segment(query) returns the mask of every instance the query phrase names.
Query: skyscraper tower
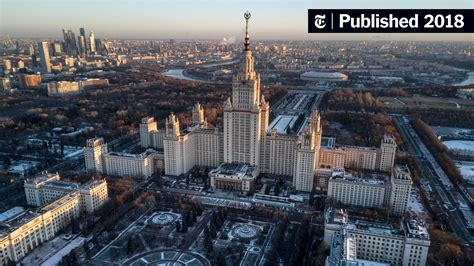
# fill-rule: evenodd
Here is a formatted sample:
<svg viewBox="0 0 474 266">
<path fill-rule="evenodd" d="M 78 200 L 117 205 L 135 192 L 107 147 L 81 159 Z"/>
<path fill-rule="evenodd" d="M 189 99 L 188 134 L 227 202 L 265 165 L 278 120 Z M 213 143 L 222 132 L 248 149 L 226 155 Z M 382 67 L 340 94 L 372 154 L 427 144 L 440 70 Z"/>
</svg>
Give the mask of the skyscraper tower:
<svg viewBox="0 0 474 266">
<path fill-rule="evenodd" d="M 76 42 L 75 35 L 72 31 L 67 29 L 63 29 L 64 44 L 65 52 L 70 56 L 75 56 L 78 54 L 78 50 Z"/>
<path fill-rule="evenodd" d="M 314 186 L 314 177 L 315 169 L 318 163 L 319 157 L 318 159 L 321 142 L 322 134 L 320 120 L 320 113 L 316 110 L 311 113 L 309 123 L 300 136 L 296 147 L 294 172 L 293 177 L 293 184 L 297 190 L 310 192 Z"/>
<path fill-rule="evenodd" d="M 79 52 L 82 57 L 84 57 L 86 53 L 86 44 L 84 36 L 78 36 L 78 44 Z"/>
<path fill-rule="evenodd" d="M 394 165 L 396 153 L 397 144 L 394 136 L 390 134 L 385 134 L 381 142 L 381 146 L 379 152 L 380 153 L 378 157 L 379 161 L 378 163 L 379 167 L 379 170 L 388 172 L 392 171 Z"/>
<path fill-rule="evenodd" d="M 84 28 L 80 28 L 80 36 L 85 36 L 83 37 L 87 36 L 85 34 L 85 29 Z"/>
<path fill-rule="evenodd" d="M 85 30 L 84 28 L 80 28 L 80 34 L 78 37 L 78 46 L 80 54 L 84 57 L 88 50 L 87 45 L 87 40 L 85 34 Z"/>
<path fill-rule="evenodd" d="M 44 73 L 51 73 L 51 66 L 49 54 L 49 46 L 48 42 L 40 42 L 38 44 L 40 56 L 41 72 Z"/>
<path fill-rule="evenodd" d="M 96 52 L 96 48 L 94 32 L 92 31 L 90 32 L 89 41 L 89 50 L 91 54 L 94 54 Z"/>
<path fill-rule="evenodd" d="M 192 117 L 192 122 L 196 124 L 204 124 L 205 122 L 204 109 L 201 105 L 200 103 L 196 103 L 194 107 L 193 106 Z"/>
<path fill-rule="evenodd" d="M 260 92 L 260 75 L 254 71 L 254 59 L 250 47 L 250 39 L 249 35 L 248 24 L 251 15 L 247 11 L 244 15 L 246 22 L 246 32 L 243 52 L 241 60 L 240 71 L 233 77 L 232 90 L 232 99 L 229 98 L 224 105 L 224 161 L 230 163 L 234 162 L 245 163 L 258 167 L 260 156 L 260 149 L 261 141 L 268 125 L 268 105 Z"/>
</svg>

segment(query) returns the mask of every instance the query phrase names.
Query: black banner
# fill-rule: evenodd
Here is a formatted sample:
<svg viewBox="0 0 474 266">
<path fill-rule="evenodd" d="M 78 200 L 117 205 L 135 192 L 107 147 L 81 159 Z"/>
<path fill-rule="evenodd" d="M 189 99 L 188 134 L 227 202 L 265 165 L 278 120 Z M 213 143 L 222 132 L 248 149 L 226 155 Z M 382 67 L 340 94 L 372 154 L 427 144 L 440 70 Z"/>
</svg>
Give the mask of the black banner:
<svg viewBox="0 0 474 266">
<path fill-rule="evenodd" d="M 474 9 L 424 9 L 422 10 L 404 9 L 308 9 L 308 33 L 474 33 Z"/>
</svg>

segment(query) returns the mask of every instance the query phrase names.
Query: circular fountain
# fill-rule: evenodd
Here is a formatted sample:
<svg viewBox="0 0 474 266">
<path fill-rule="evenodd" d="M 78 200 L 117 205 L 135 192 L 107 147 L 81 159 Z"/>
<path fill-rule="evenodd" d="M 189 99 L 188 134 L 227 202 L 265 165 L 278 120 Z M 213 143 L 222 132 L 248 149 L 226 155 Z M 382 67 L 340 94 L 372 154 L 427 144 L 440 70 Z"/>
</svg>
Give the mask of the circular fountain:
<svg viewBox="0 0 474 266">
<path fill-rule="evenodd" d="M 232 236 L 236 238 L 245 239 L 251 239 L 256 238 L 259 232 L 260 232 L 260 228 L 258 226 L 250 224 L 239 224 L 235 226 L 234 226 L 231 232 Z"/>
<path fill-rule="evenodd" d="M 152 222 L 157 225 L 164 226 L 169 225 L 175 222 L 177 218 L 176 214 L 171 213 L 167 212 L 162 212 L 155 214 L 152 218 Z"/>
</svg>

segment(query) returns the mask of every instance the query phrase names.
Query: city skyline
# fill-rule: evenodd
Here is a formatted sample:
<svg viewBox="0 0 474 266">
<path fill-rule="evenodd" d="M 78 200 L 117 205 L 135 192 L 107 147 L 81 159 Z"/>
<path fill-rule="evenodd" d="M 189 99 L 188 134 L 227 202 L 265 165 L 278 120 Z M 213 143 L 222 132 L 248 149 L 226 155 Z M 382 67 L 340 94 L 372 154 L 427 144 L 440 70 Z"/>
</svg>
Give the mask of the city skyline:
<svg viewBox="0 0 474 266">
<path fill-rule="evenodd" d="M 415 3 L 407 1 L 399 1 L 388 3 L 378 3 L 373 0 L 365 0 L 354 3 L 347 1 L 321 1 L 315 2 L 298 0 L 293 2 L 275 1 L 259 0 L 255 2 L 230 0 L 221 2 L 217 5 L 215 0 L 206 0 L 190 9 L 191 2 L 187 0 L 173 1 L 164 0 L 160 1 L 112 1 L 108 0 L 79 2 L 75 0 L 64 2 L 55 0 L 41 1 L 22 0 L 18 1 L 2 0 L 0 4 L 2 11 L 0 33 L 1 37 L 38 38 L 48 38 L 61 39 L 62 28 L 72 29 L 75 33 L 80 28 L 93 29 L 99 38 L 116 39 L 212 39 L 233 38 L 240 40 L 245 31 L 238 19 L 244 11 L 248 10 L 252 13 L 254 22 L 250 30 L 256 40 L 396 40 L 437 41 L 445 40 L 460 41 L 474 41 L 474 34 L 307 34 L 307 9 L 314 8 L 418 8 L 472 8 L 472 2 L 464 0 L 447 1 L 419 1 Z M 35 27 L 31 27 L 31 21 L 35 21 Z M 27 21 L 18 18 L 29 17 Z M 43 16 L 50 12 L 51 16 Z"/>
</svg>

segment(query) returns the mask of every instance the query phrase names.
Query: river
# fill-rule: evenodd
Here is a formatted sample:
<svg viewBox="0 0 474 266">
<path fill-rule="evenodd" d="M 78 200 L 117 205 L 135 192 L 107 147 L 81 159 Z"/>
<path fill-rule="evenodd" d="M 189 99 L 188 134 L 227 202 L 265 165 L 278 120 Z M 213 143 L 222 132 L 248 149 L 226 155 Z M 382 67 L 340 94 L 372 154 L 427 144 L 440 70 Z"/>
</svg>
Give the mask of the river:
<svg viewBox="0 0 474 266">
<path fill-rule="evenodd" d="M 164 75 L 168 77 L 185 80 L 201 82 L 208 83 L 220 83 L 218 82 L 200 79 L 193 78 L 185 75 L 184 73 L 185 69 L 170 69 L 162 73 Z M 207 68 L 219 66 L 231 65 L 236 63 L 240 60 L 236 59 L 232 59 L 234 60 L 222 61 L 224 62 L 213 63 L 205 65 L 203 65 L 200 67 Z"/>
<path fill-rule="evenodd" d="M 168 77 L 170 77 L 178 79 L 187 80 L 192 81 L 205 82 L 205 81 L 197 79 L 192 78 L 184 75 L 184 69 L 171 69 L 161 73 L 164 75 Z"/>
</svg>

